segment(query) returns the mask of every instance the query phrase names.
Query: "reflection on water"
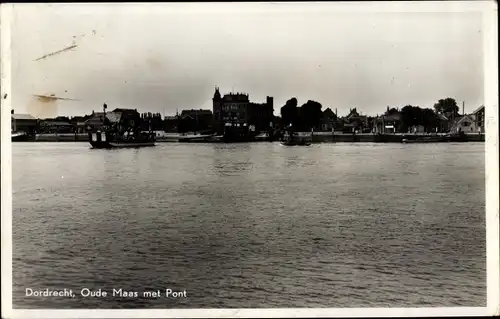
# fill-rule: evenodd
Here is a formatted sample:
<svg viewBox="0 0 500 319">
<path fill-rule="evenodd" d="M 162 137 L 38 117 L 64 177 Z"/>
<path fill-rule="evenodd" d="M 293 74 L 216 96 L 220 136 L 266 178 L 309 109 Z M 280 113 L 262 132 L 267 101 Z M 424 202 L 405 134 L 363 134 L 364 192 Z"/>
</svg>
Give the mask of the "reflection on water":
<svg viewBox="0 0 500 319">
<path fill-rule="evenodd" d="M 485 235 L 484 144 L 323 144 L 306 147 L 285 147 L 277 143 L 233 144 L 160 144 L 154 148 L 122 150 L 92 150 L 84 143 L 14 143 L 13 149 L 13 272 L 15 308 L 87 308 L 154 307 L 158 308 L 227 307 L 379 307 L 430 306 L 486 306 Z M 135 291 L 163 289 L 186 290 L 188 297 L 183 299 L 107 298 L 37 298 L 24 296 L 24 288 L 70 288 L 77 292 L 84 287 L 110 291 L 114 288 Z"/>
</svg>

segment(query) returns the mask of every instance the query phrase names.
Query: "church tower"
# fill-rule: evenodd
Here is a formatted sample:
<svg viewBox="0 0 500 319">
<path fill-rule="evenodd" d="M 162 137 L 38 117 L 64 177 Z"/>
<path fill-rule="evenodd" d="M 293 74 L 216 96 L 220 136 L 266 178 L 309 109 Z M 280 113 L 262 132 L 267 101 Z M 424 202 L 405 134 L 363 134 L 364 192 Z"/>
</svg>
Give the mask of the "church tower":
<svg viewBox="0 0 500 319">
<path fill-rule="evenodd" d="M 214 124 L 216 124 L 216 127 L 219 126 L 222 120 L 222 99 L 221 95 L 219 91 L 219 87 L 217 86 L 216 85 L 213 100 L 213 111 L 212 109 L 214 120 Z"/>
<path fill-rule="evenodd" d="M 215 102 L 215 100 L 219 100 L 221 99 L 221 95 L 219 89 L 219 88 L 217 85 L 215 88 L 215 91 L 213 99 Z"/>
<path fill-rule="evenodd" d="M 221 99 L 222 101 L 221 95 L 219 91 L 219 89 L 216 85 L 215 90 L 215 92 L 213 98 L 213 113 L 217 121 L 217 114 L 220 114 L 221 108 Z"/>
</svg>

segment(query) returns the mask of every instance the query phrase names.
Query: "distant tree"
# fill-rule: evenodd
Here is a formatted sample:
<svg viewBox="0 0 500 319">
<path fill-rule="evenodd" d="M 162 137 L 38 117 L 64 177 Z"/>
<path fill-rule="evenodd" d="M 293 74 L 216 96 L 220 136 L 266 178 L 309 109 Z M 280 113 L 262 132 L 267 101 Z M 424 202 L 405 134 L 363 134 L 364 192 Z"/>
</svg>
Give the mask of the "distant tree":
<svg viewBox="0 0 500 319">
<path fill-rule="evenodd" d="M 455 116 L 459 114 L 459 108 L 457 104 L 455 99 L 451 98 L 444 98 L 446 99 L 441 99 L 436 103 L 434 105 L 434 109 L 437 114 L 443 114 L 451 112 L 451 114 Z"/>
<path fill-rule="evenodd" d="M 422 110 L 422 125 L 425 127 L 428 132 L 434 131 L 435 129 L 438 125 L 438 117 L 436 113 L 431 109 L 426 108 Z"/>
<path fill-rule="evenodd" d="M 406 105 L 408 106 L 403 107 L 401 111 L 401 117 L 402 125 L 401 127 L 402 131 L 408 131 L 412 126 L 423 125 L 426 131 L 431 131 L 437 126 L 438 118 L 436 113 L 431 109 L 423 109 L 417 106 Z"/>
<path fill-rule="evenodd" d="M 404 132 L 408 131 L 411 126 L 417 125 L 418 120 L 417 119 L 419 111 L 417 111 L 417 108 L 420 109 L 420 108 L 409 105 L 405 105 L 401 110 L 401 131 Z"/>
<path fill-rule="evenodd" d="M 301 106 L 300 111 L 300 119 L 302 123 L 302 129 L 306 130 L 310 130 L 312 128 L 319 128 L 323 114 L 322 110 L 322 105 L 318 102 L 309 99 L 306 103 Z"/>
<path fill-rule="evenodd" d="M 291 124 L 295 127 L 298 123 L 299 111 L 297 107 L 298 103 L 297 99 L 294 97 L 290 99 L 289 99 L 281 109 L 280 111 L 283 125 L 285 127 L 289 126 Z"/>
<path fill-rule="evenodd" d="M 385 113 L 385 115 L 391 115 L 399 113 L 399 110 L 396 108 L 391 108 L 387 107 L 387 109 Z"/>
</svg>

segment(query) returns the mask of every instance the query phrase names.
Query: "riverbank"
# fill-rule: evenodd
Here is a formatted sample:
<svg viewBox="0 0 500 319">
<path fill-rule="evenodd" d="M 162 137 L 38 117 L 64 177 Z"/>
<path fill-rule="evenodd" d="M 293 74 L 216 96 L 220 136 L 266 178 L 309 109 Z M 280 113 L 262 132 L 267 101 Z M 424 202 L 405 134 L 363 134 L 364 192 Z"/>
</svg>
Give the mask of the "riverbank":
<svg viewBox="0 0 500 319">
<path fill-rule="evenodd" d="M 436 136 L 435 134 L 379 134 L 330 134 L 317 134 L 313 134 L 312 139 L 313 143 L 338 142 L 350 142 L 348 143 L 356 142 L 371 143 L 369 142 L 378 143 L 401 143 L 403 139 L 410 136 L 414 137 L 415 136 L 419 137 Z M 485 142 L 485 134 L 465 134 L 463 138 L 460 142 Z"/>
<path fill-rule="evenodd" d="M 347 134 L 337 133 L 333 134 L 329 132 L 318 132 L 313 134 L 311 138 L 313 143 L 331 143 L 342 142 L 351 143 L 355 142 L 370 143 L 401 143 L 405 135 L 401 134 L 354 134 Z M 80 133 L 78 134 L 40 134 L 21 140 L 12 142 L 88 142 L 88 135 L 85 133 Z M 167 133 L 157 136 L 156 140 L 158 143 L 179 142 L 206 143 L 208 142 L 203 140 L 204 135 L 184 135 L 172 133 Z M 485 134 L 465 134 L 462 142 L 485 142 Z M 310 133 L 302 133 L 299 135 L 310 136 Z M 417 136 L 433 136 L 431 135 L 417 134 Z M 265 139 L 255 141 L 266 141 Z"/>
<path fill-rule="evenodd" d="M 38 134 L 34 136 L 26 135 L 22 134 L 22 135 L 13 136 L 11 140 L 13 142 L 88 142 L 88 134 Z"/>
</svg>

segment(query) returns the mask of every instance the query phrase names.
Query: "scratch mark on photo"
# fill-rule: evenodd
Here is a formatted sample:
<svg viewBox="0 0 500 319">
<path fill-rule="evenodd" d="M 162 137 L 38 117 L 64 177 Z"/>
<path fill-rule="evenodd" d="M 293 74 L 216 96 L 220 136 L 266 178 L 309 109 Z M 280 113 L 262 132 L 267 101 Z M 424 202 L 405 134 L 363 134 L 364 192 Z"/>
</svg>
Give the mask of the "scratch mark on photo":
<svg viewBox="0 0 500 319">
<path fill-rule="evenodd" d="M 49 102 L 59 100 L 80 101 L 76 99 L 67 98 L 64 98 L 55 96 L 55 94 L 51 94 L 50 96 L 46 95 L 44 95 L 32 94 L 36 97 L 37 97 L 40 102 Z"/>
<path fill-rule="evenodd" d="M 39 61 L 48 57 L 64 52 L 72 49 L 77 47 L 78 45 L 76 44 L 74 44 L 70 46 L 60 50 L 47 54 L 35 60 L 35 61 Z"/>
</svg>

